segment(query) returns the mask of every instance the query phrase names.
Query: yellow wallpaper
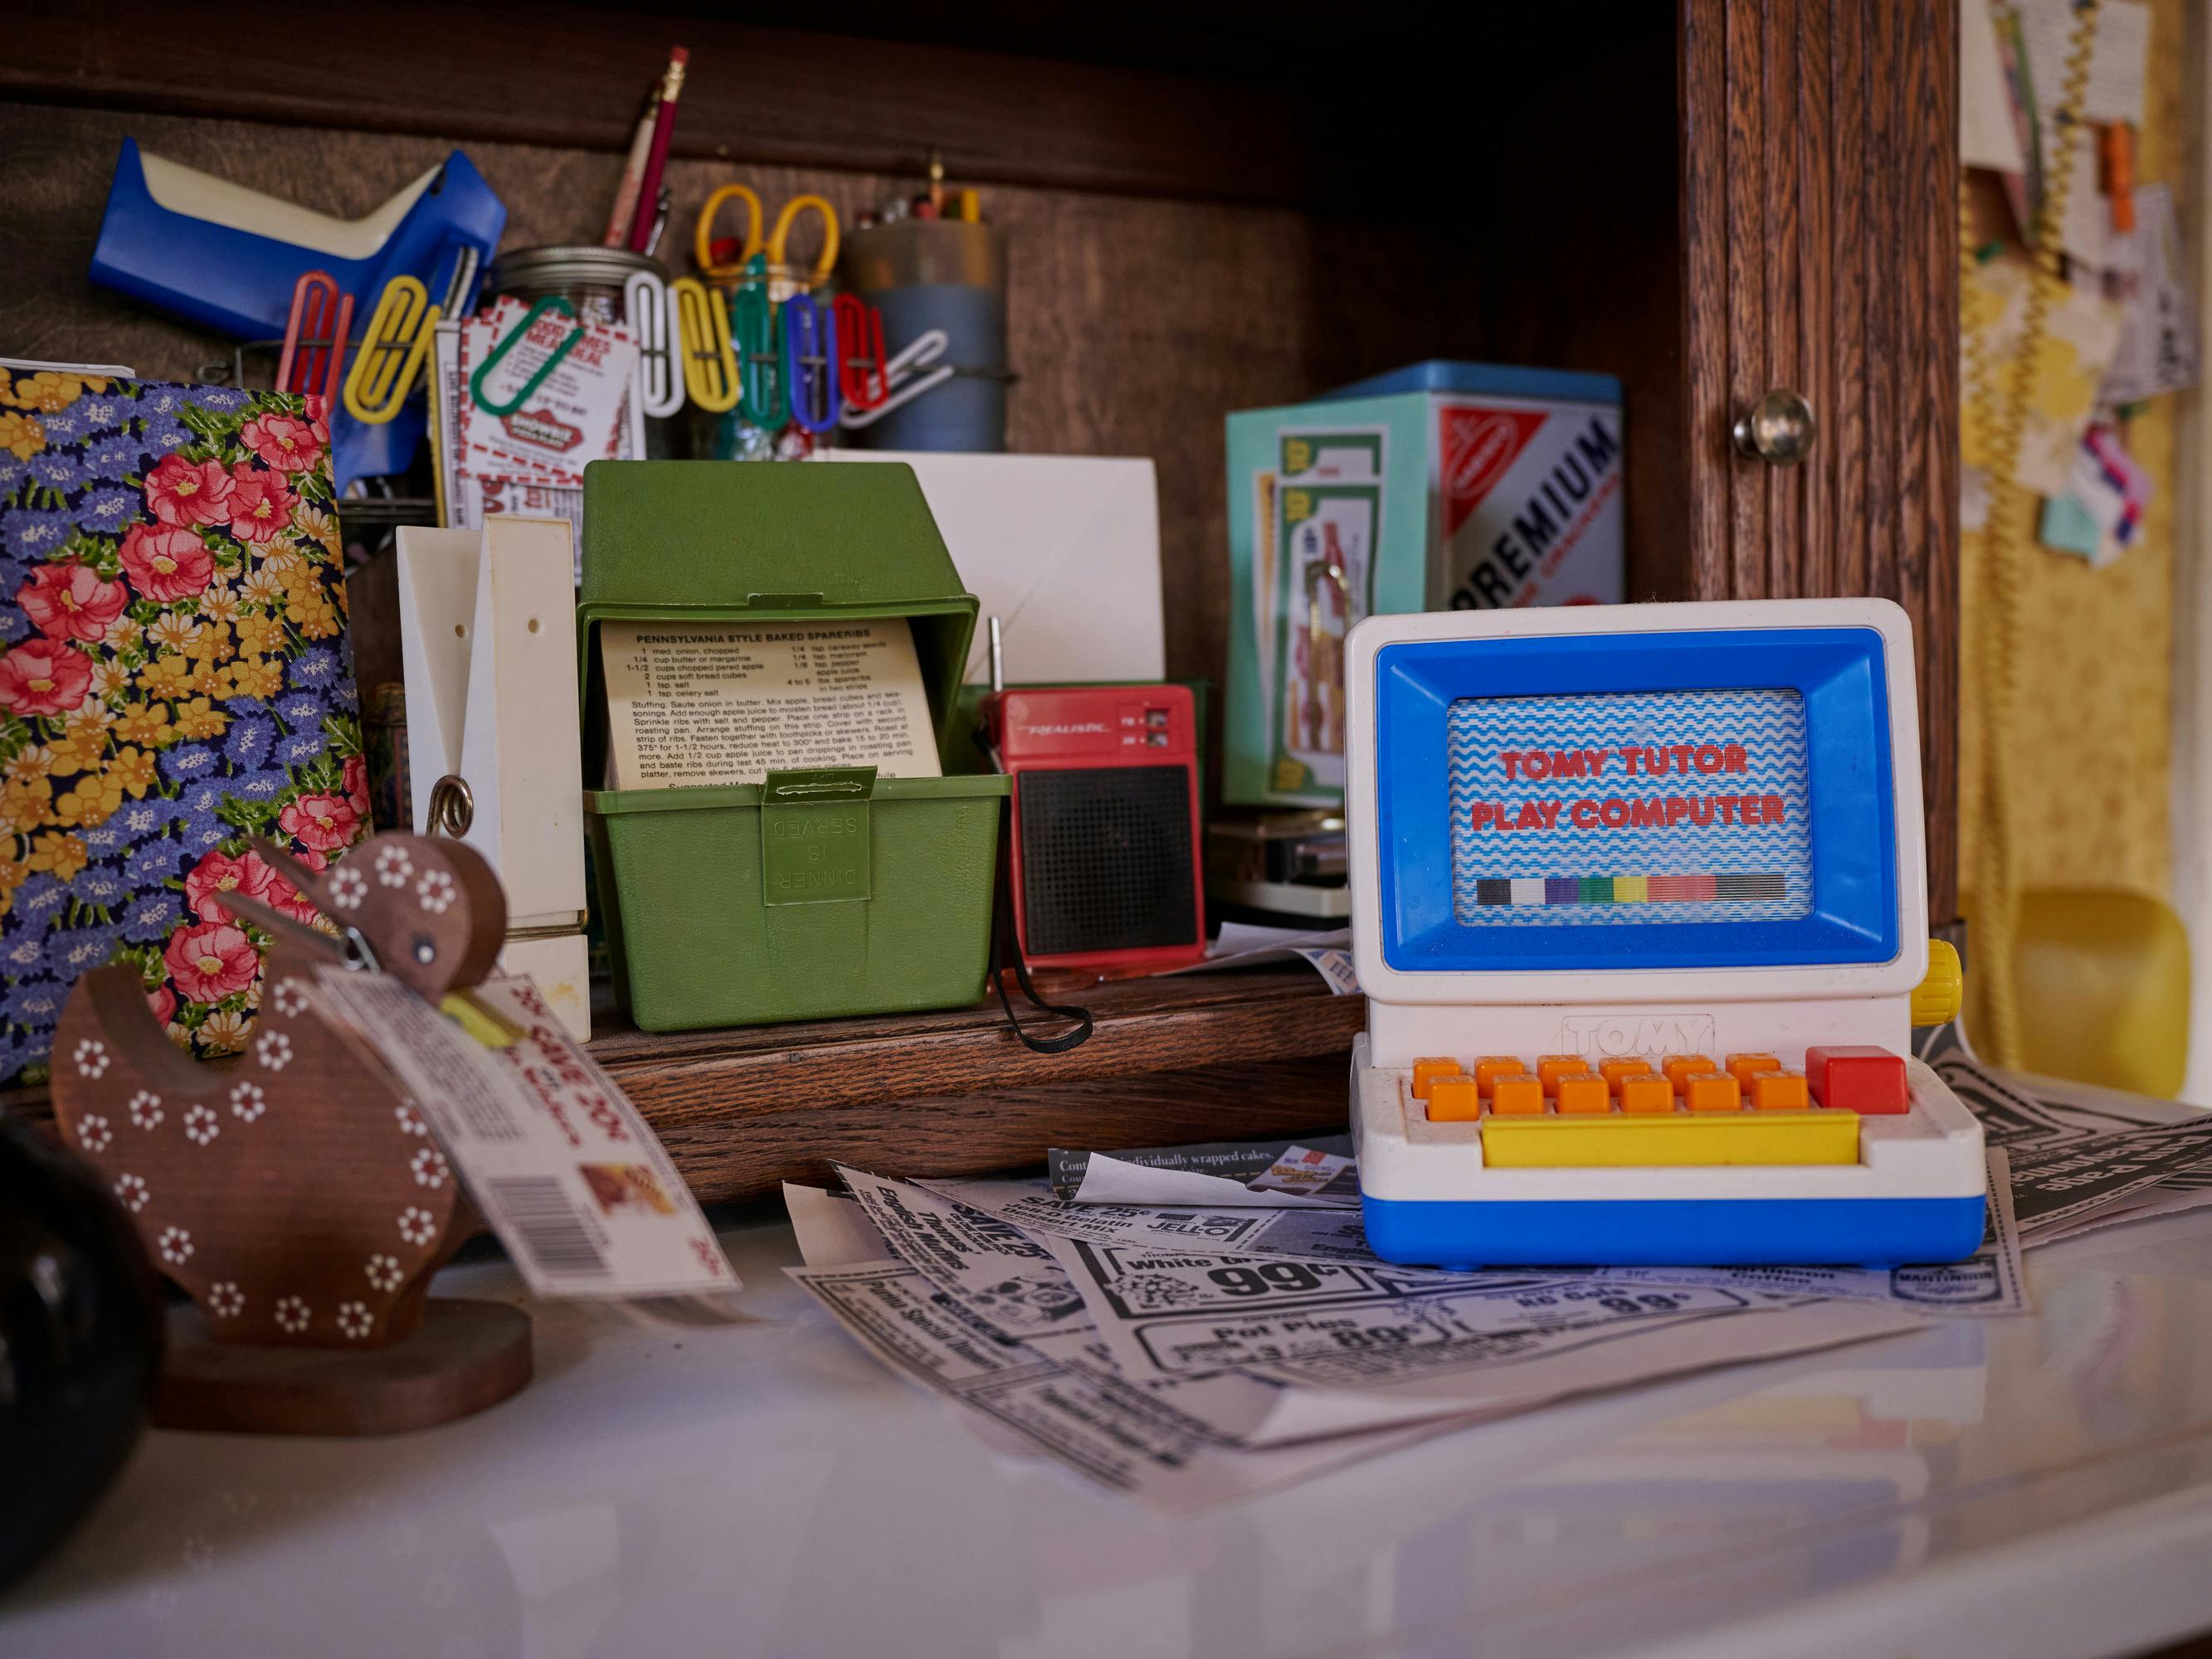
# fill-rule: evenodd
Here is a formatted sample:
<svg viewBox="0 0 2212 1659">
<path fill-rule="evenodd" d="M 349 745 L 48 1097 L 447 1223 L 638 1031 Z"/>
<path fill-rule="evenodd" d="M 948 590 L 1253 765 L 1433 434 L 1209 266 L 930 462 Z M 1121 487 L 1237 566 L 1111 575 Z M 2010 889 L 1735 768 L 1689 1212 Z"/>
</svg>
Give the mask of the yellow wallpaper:
<svg viewBox="0 0 2212 1659">
<path fill-rule="evenodd" d="M 2018 877 L 2022 887 L 2109 886 L 2170 897 L 2171 873 L 2169 821 L 2171 611 L 2175 544 L 2176 396 L 2151 400 L 2126 427 L 2129 449 L 2156 481 L 2140 542 L 2101 571 L 2075 557 L 2043 550 L 2029 527 L 2021 599 L 2021 656 L 2012 755 Z M 2205 234 L 2208 228 L 2190 222 L 2182 158 L 2185 0 L 2154 0 L 2144 131 L 2139 140 L 2138 178 L 2173 183 L 2185 237 Z M 1965 641 L 1971 663 L 1976 629 L 1973 572 L 1984 538 L 1971 532 L 1962 538 Z M 1971 674 L 1962 677 L 1962 781 L 1976 777 L 1979 750 Z M 1975 846 L 1981 806 L 1968 787 L 1960 798 L 1961 849 Z M 1963 852 L 1960 878 L 1971 884 L 1974 862 Z"/>
</svg>

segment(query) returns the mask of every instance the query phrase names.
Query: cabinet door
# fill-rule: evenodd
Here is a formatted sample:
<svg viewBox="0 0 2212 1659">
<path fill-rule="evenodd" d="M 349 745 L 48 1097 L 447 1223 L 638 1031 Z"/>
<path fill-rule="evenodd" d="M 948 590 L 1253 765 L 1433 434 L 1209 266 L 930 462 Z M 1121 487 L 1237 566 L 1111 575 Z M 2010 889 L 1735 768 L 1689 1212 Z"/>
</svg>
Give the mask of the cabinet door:
<svg viewBox="0 0 2212 1659">
<path fill-rule="evenodd" d="M 1681 588 L 1698 599 L 1878 594 L 1896 600 L 1911 615 L 1917 635 L 1931 920 L 1955 918 L 1959 628 L 1957 19 L 1955 0 L 1682 0 L 1682 198 L 1690 562 Z M 1731 431 L 1769 392 L 1796 392 L 1812 418 L 1811 448 L 1794 465 L 1740 453 Z M 1780 457 L 1800 430 L 1787 417 L 1767 423 L 1765 452 Z"/>
</svg>

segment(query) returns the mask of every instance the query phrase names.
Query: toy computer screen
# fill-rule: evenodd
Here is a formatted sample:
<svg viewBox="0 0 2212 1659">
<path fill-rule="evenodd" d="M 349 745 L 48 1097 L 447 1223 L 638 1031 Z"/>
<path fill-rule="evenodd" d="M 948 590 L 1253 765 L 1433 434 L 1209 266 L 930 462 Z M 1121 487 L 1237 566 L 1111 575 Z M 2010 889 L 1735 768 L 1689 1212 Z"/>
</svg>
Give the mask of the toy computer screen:
<svg viewBox="0 0 2212 1659">
<path fill-rule="evenodd" d="M 1446 717 L 1453 917 L 1465 927 L 1580 927 L 1679 922 L 1768 922 L 1807 917 L 1814 901 L 1805 697 L 1795 689 L 1740 689 L 1455 699 Z"/>
</svg>

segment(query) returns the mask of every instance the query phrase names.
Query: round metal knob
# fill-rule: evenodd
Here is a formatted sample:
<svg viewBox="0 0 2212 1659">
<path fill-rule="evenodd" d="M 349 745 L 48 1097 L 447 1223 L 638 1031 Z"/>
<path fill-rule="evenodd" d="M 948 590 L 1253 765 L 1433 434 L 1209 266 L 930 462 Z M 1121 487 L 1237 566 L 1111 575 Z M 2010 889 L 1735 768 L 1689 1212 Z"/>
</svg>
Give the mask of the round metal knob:
<svg viewBox="0 0 2212 1659">
<path fill-rule="evenodd" d="M 1803 460 L 1812 449 L 1818 428 L 1811 407 L 1800 393 L 1786 389 L 1770 392 L 1735 422 L 1731 434 L 1738 453 L 1777 465 L 1793 465 Z"/>
</svg>

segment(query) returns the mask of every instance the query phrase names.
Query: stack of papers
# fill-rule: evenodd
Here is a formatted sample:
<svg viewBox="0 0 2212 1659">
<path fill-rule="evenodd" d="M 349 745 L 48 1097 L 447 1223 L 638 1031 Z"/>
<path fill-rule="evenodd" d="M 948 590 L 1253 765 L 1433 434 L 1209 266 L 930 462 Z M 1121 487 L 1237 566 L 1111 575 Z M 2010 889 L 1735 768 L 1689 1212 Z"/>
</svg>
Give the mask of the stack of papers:
<svg viewBox="0 0 2212 1659">
<path fill-rule="evenodd" d="M 1898 1268 L 1653 1268 L 1455 1273 L 1397 1267 L 1376 1258 L 1363 1238 L 1351 1146 L 1344 1138 L 1100 1152 L 1054 1151 L 1044 1180 L 908 1181 L 840 1166 L 842 1189 L 785 1188 L 805 1267 L 789 1270 L 842 1327 L 888 1366 L 959 1406 L 993 1443 L 1051 1459 L 1164 1513 L 1226 1502 L 1464 1425 L 1529 1411 L 1572 1395 L 1908 1330 L 1929 1319 L 2028 1311 L 2022 1246 L 2212 1200 L 2212 1114 L 1991 1072 L 1956 1042 L 1930 1060 L 1984 1119 L 1990 1143 L 1990 1225 L 1981 1249 L 1964 1263 Z"/>
</svg>

